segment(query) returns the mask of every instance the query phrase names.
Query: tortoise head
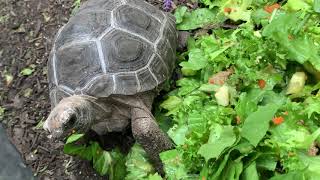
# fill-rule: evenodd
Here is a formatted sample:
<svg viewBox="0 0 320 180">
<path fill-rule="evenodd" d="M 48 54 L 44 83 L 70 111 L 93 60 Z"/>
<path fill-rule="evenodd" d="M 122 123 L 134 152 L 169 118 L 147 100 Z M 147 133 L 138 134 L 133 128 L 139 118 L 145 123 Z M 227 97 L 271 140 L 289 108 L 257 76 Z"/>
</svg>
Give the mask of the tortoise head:
<svg viewBox="0 0 320 180">
<path fill-rule="evenodd" d="M 54 108 L 46 120 L 44 124 L 44 129 L 50 132 L 52 138 L 56 139 L 60 139 L 64 138 L 70 134 L 74 131 L 81 133 L 85 133 L 88 129 L 89 130 L 92 119 L 91 116 L 91 103 L 85 97 L 81 96 L 73 96 L 62 99 Z"/>
</svg>

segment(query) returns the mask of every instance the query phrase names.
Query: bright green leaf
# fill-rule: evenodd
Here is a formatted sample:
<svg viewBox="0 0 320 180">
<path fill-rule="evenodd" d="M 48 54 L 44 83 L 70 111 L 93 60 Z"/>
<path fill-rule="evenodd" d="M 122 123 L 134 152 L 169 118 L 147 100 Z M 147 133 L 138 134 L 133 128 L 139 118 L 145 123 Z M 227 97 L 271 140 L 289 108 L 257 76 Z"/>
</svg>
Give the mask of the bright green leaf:
<svg viewBox="0 0 320 180">
<path fill-rule="evenodd" d="M 212 158 L 216 158 L 227 148 L 233 145 L 236 140 L 236 136 L 233 131 L 233 127 L 231 126 L 222 126 L 218 125 L 213 129 L 211 130 L 209 139 L 207 143 L 202 145 L 197 153 L 204 157 L 207 161 Z"/>
<path fill-rule="evenodd" d="M 181 62 L 180 65 L 181 66 L 184 68 L 190 69 L 193 70 L 199 70 L 205 67 L 207 67 L 206 66 L 208 62 L 207 58 L 205 57 L 203 51 L 199 49 L 191 49 L 189 52 L 189 60 L 187 61 Z"/>
<path fill-rule="evenodd" d="M 303 172 L 299 171 L 293 171 L 295 172 L 290 172 L 286 174 L 278 175 L 275 176 L 270 179 L 271 180 L 306 180 L 304 176 Z"/>
<path fill-rule="evenodd" d="M 183 67 L 182 69 L 181 67 L 181 71 L 184 76 L 192 76 L 196 75 L 197 71 Z"/>
<path fill-rule="evenodd" d="M 66 144 L 68 144 L 74 142 L 78 140 L 84 136 L 84 134 L 71 134 L 73 135 L 69 136 L 66 142 Z"/>
<path fill-rule="evenodd" d="M 264 154 L 260 155 L 258 159 L 254 162 L 256 162 L 256 166 L 261 169 L 265 169 L 270 171 L 274 171 L 276 167 L 277 163 L 277 157 L 276 159 L 275 155 L 269 154 Z"/>
<path fill-rule="evenodd" d="M 250 21 L 251 13 L 251 11 L 247 9 L 251 6 L 252 0 L 246 0 L 238 1 L 228 0 L 220 10 L 220 11 L 225 13 L 223 14 L 234 21 L 242 20 L 245 21 Z M 230 12 L 224 12 L 225 7 L 226 8 L 231 8 L 232 11 Z"/>
<path fill-rule="evenodd" d="M 247 93 L 243 93 L 241 94 L 238 102 L 236 105 L 235 109 L 237 113 L 241 120 L 244 120 L 248 115 L 257 110 L 258 106 L 258 102 L 259 104 L 262 100 L 266 92 L 260 89 L 252 89 Z"/>
<path fill-rule="evenodd" d="M 172 127 L 168 132 L 168 134 L 172 140 L 173 140 L 176 145 L 180 145 L 184 144 L 185 140 L 186 140 L 185 137 L 188 131 L 188 127 L 185 125 L 179 126 L 179 127 L 176 125 Z"/>
<path fill-rule="evenodd" d="M 185 6 L 179 6 L 175 11 L 174 15 L 176 19 L 176 24 L 178 24 L 182 22 L 183 20 L 183 18 L 185 14 L 186 13 L 188 8 Z"/>
<path fill-rule="evenodd" d="M 184 96 L 190 93 L 191 93 L 198 88 L 199 88 L 200 84 L 196 79 L 187 78 L 183 78 L 177 81 L 176 82 L 177 86 L 181 87 L 179 89 L 178 95 L 180 96 Z"/>
<path fill-rule="evenodd" d="M 257 111 L 254 112 L 247 117 L 244 123 L 241 133 L 242 137 L 246 138 L 252 145 L 257 146 L 257 145 L 264 136 L 269 128 L 269 124 L 272 119 L 279 108 L 279 105 L 275 104 L 271 104 L 264 106 L 260 106 Z"/>
<path fill-rule="evenodd" d="M 126 155 L 121 153 L 118 149 L 111 151 L 112 163 L 112 165 L 108 173 L 109 177 L 109 179 L 120 180 L 124 180 L 127 173 L 126 166 L 125 167 L 126 159 Z"/>
<path fill-rule="evenodd" d="M 320 13 L 320 0 L 314 0 L 314 8 L 315 12 Z"/>
<path fill-rule="evenodd" d="M 244 171 L 241 178 L 244 180 L 259 180 L 259 176 L 257 170 L 256 163 L 255 161 L 251 163 Z"/>
<path fill-rule="evenodd" d="M 22 74 L 20 75 L 28 76 L 32 74 L 35 70 L 31 68 L 27 68 L 23 69 L 20 73 Z"/>
<path fill-rule="evenodd" d="M 218 91 L 218 90 L 221 86 L 216 85 L 212 84 L 202 84 L 199 89 L 200 91 L 209 92 L 213 92 Z"/>
<path fill-rule="evenodd" d="M 190 12 L 185 12 L 184 15 L 183 21 L 178 24 L 177 25 L 177 29 L 180 30 L 191 30 L 199 28 L 209 24 L 214 23 L 218 20 L 216 20 L 217 11 L 211 9 L 203 8 L 199 8 Z"/>
<path fill-rule="evenodd" d="M 65 154 L 74 155 L 78 156 L 86 160 L 91 161 L 93 159 L 93 155 L 91 150 L 90 147 L 88 148 L 84 146 L 77 145 L 71 144 L 65 144 L 63 150 Z"/>
<path fill-rule="evenodd" d="M 309 156 L 304 153 L 300 152 L 299 151 L 298 156 L 301 160 L 305 166 L 308 170 L 309 171 L 319 173 L 320 171 L 320 157 L 318 156 Z"/>
<path fill-rule="evenodd" d="M 154 174 L 154 169 L 153 167 L 148 160 L 147 155 L 143 148 L 140 145 L 136 144 L 131 148 L 131 150 L 127 156 L 126 160 L 127 174 L 125 178 L 127 180 L 146 179 L 149 175 Z"/>
<path fill-rule="evenodd" d="M 175 113 L 178 109 L 181 103 L 182 103 L 182 99 L 176 96 L 169 96 L 169 98 L 163 102 L 160 106 L 165 109 L 169 111 L 166 115 L 170 115 Z"/>
<path fill-rule="evenodd" d="M 218 168 L 215 170 L 212 176 L 212 180 L 218 180 L 222 179 L 220 177 L 227 164 L 228 160 L 229 160 L 230 152 L 226 154 L 221 158 L 223 158 L 221 162 L 218 164 Z"/>
<path fill-rule="evenodd" d="M 152 175 L 150 175 L 148 176 L 148 180 L 163 180 L 161 176 L 157 173 L 156 173 Z"/>
<path fill-rule="evenodd" d="M 286 14 L 282 14 L 265 27 L 263 31 L 263 35 L 273 39 L 275 41 L 288 51 L 289 58 L 303 64 L 306 62 L 310 62 L 316 70 L 320 71 L 320 65 L 319 61 L 320 57 L 317 51 L 317 48 L 311 39 L 305 34 L 294 34 L 299 30 L 299 26 L 302 21 L 299 16 L 299 13 L 290 13 Z"/>
<path fill-rule="evenodd" d="M 222 177 L 228 180 L 238 180 L 243 169 L 243 162 L 241 161 L 237 161 L 229 160 L 224 170 L 223 169 Z"/>
<path fill-rule="evenodd" d="M 102 151 L 102 154 L 99 155 L 93 165 L 95 169 L 100 175 L 106 175 L 110 167 L 112 162 L 112 158 L 109 152 L 105 151 Z"/>
<path fill-rule="evenodd" d="M 302 10 L 307 11 L 305 10 L 311 9 L 311 4 L 306 0 L 288 0 L 284 7 L 283 8 L 288 10 L 291 11 L 297 11 Z"/>
<path fill-rule="evenodd" d="M 308 115 L 308 118 L 311 118 L 312 114 L 320 114 L 320 101 L 319 96 L 315 96 L 313 97 L 309 97 L 305 100 L 304 105 L 305 103 L 305 111 Z"/>
<path fill-rule="evenodd" d="M 160 153 L 160 157 L 164 165 L 164 169 L 167 176 L 171 178 L 169 179 L 183 179 L 187 177 L 188 177 L 186 170 L 182 161 L 182 157 L 180 153 L 177 150 L 173 149 L 175 150 L 171 150 Z"/>
<path fill-rule="evenodd" d="M 196 134 L 200 137 L 206 130 L 206 120 L 203 116 L 202 112 L 201 112 L 194 110 L 189 113 L 187 121 L 188 123 L 188 127 L 192 133 Z"/>
</svg>

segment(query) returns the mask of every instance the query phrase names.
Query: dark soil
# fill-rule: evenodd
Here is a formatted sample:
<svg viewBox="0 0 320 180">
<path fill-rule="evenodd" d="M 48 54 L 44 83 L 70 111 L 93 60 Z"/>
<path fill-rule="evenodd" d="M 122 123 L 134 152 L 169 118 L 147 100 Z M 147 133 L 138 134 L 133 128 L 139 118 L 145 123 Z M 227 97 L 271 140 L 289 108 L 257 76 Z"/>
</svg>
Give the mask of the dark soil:
<svg viewBox="0 0 320 180">
<path fill-rule="evenodd" d="M 45 120 L 50 110 L 50 103 L 48 97 L 47 70 L 46 64 L 53 40 L 58 28 L 67 22 L 72 10 L 73 0 L 1 0 L 0 3 L 0 106 L 0 122 L 5 126 L 10 139 L 18 149 L 22 155 L 26 163 L 33 171 L 34 175 L 42 179 L 107 179 L 97 175 L 93 169 L 90 163 L 64 154 L 62 150 L 63 146 L 63 142 L 52 142 L 48 141 L 47 135 L 41 127 L 37 128 L 38 123 Z M 27 68 L 34 70 L 30 75 L 24 75 L 20 72 Z M 161 6 L 161 0 L 149 0 L 153 5 Z M 116 143 L 114 142 L 108 142 L 104 144 L 107 148 Z M 117 141 L 122 141 L 118 138 L 111 138 Z M 4 107 L 4 113 L 1 111 Z"/>
</svg>

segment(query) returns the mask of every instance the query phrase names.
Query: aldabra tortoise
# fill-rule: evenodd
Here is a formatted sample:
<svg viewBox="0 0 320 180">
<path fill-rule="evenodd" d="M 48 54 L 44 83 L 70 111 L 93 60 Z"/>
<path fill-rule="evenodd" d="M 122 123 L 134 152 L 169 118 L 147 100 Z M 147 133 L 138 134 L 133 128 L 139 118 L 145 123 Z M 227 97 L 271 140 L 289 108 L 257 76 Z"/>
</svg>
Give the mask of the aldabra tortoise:
<svg viewBox="0 0 320 180">
<path fill-rule="evenodd" d="M 58 138 L 64 137 L 73 130 L 84 133 L 91 129 L 102 135 L 108 132 L 125 130 L 126 126 L 131 125 L 133 135 L 137 142 L 143 146 L 157 170 L 161 172 L 162 168 L 159 153 L 172 147 L 172 143 L 165 133 L 160 130 L 151 112 L 152 101 L 160 89 L 162 83 L 170 77 L 175 63 L 175 51 L 177 44 L 177 34 L 174 17 L 141 0 L 92 0 L 85 3 L 73 17 L 57 33 L 48 63 L 50 96 L 53 108 L 43 127 L 50 132 L 53 137 Z"/>
</svg>

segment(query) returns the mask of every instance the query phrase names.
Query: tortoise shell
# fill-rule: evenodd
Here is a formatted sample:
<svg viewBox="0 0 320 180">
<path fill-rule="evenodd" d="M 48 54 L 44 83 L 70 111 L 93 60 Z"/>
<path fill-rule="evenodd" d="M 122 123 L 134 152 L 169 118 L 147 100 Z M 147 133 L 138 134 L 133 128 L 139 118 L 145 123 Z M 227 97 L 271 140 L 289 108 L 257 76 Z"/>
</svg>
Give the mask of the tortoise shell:
<svg viewBox="0 0 320 180">
<path fill-rule="evenodd" d="M 62 98 L 77 94 L 84 94 L 96 97 L 107 97 L 113 94 L 130 95 L 151 90 L 158 87 L 162 83 L 169 78 L 175 63 L 175 55 L 177 43 L 177 32 L 175 28 L 175 20 L 173 16 L 168 13 L 162 12 L 155 7 L 141 0 L 92 0 L 86 2 L 73 17 L 70 18 L 69 22 L 60 29 L 57 34 L 50 55 L 48 64 L 50 97 L 54 107 Z"/>
</svg>

